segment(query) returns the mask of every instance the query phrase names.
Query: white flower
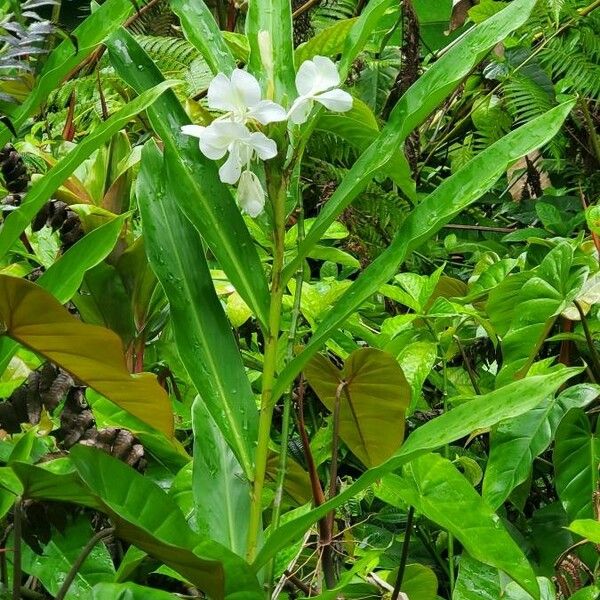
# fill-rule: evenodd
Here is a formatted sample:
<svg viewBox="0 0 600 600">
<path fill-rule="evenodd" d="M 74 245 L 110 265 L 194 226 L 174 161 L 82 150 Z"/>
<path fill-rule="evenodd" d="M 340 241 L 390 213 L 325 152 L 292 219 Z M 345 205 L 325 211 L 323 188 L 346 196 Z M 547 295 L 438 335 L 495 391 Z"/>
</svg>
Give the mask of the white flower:
<svg viewBox="0 0 600 600">
<path fill-rule="evenodd" d="M 256 174 L 249 170 L 245 170 L 241 174 L 238 187 L 237 196 L 238 203 L 243 212 L 254 218 L 258 216 L 264 209 L 266 195 L 259 179 Z"/>
<path fill-rule="evenodd" d="M 328 57 L 316 56 L 311 60 L 304 61 L 298 70 L 295 81 L 299 96 L 294 102 L 288 113 L 288 117 L 294 124 L 302 124 L 307 120 L 315 101 L 323 105 L 328 109 L 337 112 L 346 112 L 352 108 L 352 96 L 343 90 L 337 89 L 340 84 L 340 76 L 334 63 Z"/>
<path fill-rule="evenodd" d="M 254 120 L 264 125 L 274 122 L 283 121 L 287 118 L 285 110 L 278 104 L 269 100 L 261 100 L 261 90 L 257 79 L 249 73 L 240 69 L 235 69 L 230 78 L 219 72 L 210 83 L 207 94 L 208 104 L 210 108 L 226 112 L 231 120 L 244 124 L 250 120 Z"/>
<path fill-rule="evenodd" d="M 219 175 L 222 182 L 234 185 L 240 178 L 243 167 L 249 168 L 250 161 L 256 156 L 263 161 L 275 157 L 277 153 L 277 147 L 275 142 L 260 132 L 251 132 L 244 124 L 230 121 L 217 121 L 206 127 L 195 125 L 185 125 L 181 129 L 184 134 L 199 138 L 200 151 L 209 159 L 218 160 L 229 154 L 225 162 L 219 169 Z"/>
</svg>

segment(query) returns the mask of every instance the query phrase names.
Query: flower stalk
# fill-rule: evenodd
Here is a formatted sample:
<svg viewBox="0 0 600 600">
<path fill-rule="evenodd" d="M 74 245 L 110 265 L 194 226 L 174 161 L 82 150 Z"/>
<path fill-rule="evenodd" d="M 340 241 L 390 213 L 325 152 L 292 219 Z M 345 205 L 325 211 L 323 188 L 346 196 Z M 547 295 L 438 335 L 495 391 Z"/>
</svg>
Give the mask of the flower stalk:
<svg viewBox="0 0 600 600">
<path fill-rule="evenodd" d="M 287 177 L 279 172 L 278 163 L 265 165 L 269 196 L 272 202 L 273 214 L 273 257 L 269 317 L 264 356 L 258 438 L 255 460 L 255 470 L 251 501 L 247 550 L 247 560 L 252 563 L 256 555 L 258 537 L 261 526 L 262 500 L 265 479 L 274 404 L 273 399 L 273 391 L 277 368 L 277 352 L 281 318 L 282 300 L 284 289 L 282 274 L 284 262 L 285 208 Z"/>
</svg>

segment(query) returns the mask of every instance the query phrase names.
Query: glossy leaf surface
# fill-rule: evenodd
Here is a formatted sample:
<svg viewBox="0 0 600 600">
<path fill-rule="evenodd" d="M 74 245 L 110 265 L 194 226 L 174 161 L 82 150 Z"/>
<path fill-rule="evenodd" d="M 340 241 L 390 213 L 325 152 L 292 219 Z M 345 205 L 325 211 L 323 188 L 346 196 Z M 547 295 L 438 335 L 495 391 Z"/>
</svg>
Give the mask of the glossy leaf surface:
<svg viewBox="0 0 600 600">
<path fill-rule="evenodd" d="M 42 355 L 143 421 L 170 436 L 173 432 L 173 419 L 169 397 L 165 391 L 158 383 L 155 376 L 147 373 L 133 376 L 127 371 L 121 340 L 110 330 L 97 326 L 85 324 L 71 314 L 52 296 L 40 287 L 26 280 L 0 275 L 0 316 L 5 334 L 14 340 Z"/>
<path fill-rule="evenodd" d="M 202 400 L 206 405 L 227 442 L 237 457 L 248 479 L 252 476 L 253 455 L 258 426 L 258 420 L 255 401 L 231 329 L 215 291 L 198 232 L 181 212 L 173 195 L 165 190 L 162 156 L 152 141 L 144 149 L 137 193 L 150 262 L 169 299 L 175 337 L 180 357 Z"/>
<path fill-rule="evenodd" d="M 443 527 L 457 538 L 469 554 L 477 560 L 506 572 L 529 592 L 537 596 L 538 592 L 535 575 L 526 557 L 508 533 L 491 507 L 480 497 L 467 480 L 450 461 L 436 454 L 427 454 L 413 460 L 403 471 L 403 476 L 387 474 L 376 488 L 376 494 L 385 501 L 395 506 L 401 506 L 405 502 L 415 507 L 417 511 Z"/>
<path fill-rule="evenodd" d="M 317 355 L 307 366 L 305 370 L 306 378 L 320 399 L 331 412 L 335 410 L 336 396 L 339 396 L 340 407 L 339 418 L 339 436 L 357 457 L 369 468 L 379 465 L 397 451 L 404 439 L 405 412 L 410 402 L 410 389 L 403 372 L 396 360 L 391 355 L 376 349 L 368 348 L 355 351 L 345 362 L 343 369 L 339 369 L 322 355 Z"/>
</svg>

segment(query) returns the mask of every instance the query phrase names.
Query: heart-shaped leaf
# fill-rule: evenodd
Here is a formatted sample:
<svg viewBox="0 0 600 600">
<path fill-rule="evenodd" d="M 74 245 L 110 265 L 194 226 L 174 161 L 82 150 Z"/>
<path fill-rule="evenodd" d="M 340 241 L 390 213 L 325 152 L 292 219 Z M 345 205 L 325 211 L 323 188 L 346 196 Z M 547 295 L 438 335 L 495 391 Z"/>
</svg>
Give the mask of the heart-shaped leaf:
<svg viewBox="0 0 600 600">
<path fill-rule="evenodd" d="M 347 360 L 343 369 L 339 369 L 322 355 L 315 356 L 306 367 L 305 374 L 308 381 L 325 406 L 333 412 L 337 397 L 340 401 L 339 422 L 339 435 L 355 455 L 369 468 L 380 464 L 398 450 L 404 439 L 405 413 L 410 401 L 411 389 L 400 366 L 392 355 L 377 349 L 366 348 L 355 351 Z"/>
</svg>

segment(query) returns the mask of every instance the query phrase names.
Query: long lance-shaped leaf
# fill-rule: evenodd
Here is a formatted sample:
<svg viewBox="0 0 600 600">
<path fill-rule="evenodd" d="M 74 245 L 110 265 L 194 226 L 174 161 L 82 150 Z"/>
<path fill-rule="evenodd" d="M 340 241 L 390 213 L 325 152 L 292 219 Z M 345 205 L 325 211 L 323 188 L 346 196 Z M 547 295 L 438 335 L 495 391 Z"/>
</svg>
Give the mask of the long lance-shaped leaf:
<svg viewBox="0 0 600 600">
<path fill-rule="evenodd" d="M 92 268 L 104 260 L 113 248 L 120 234 L 126 215 L 121 215 L 90 232 L 70 248 L 54 263 L 48 268 L 36 282 L 40 286 L 50 293 L 62 304 L 68 302 L 77 291 L 87 270 Z M 19 346 L 14 340 L 6 337 L 0 337 L 0 373 L 3 373 Z"/>
<path fill-rule="evenodd" d="M 305 349 L 281 373 L 274 390 L 274 398 L 278 398 L 308 361 L 326 341 L 334 330 L 372 294 L 395 274 L 399 266 L 408 254 L 434 235 L 444 224 L 475 201 L 489 189 L 512 162 L 545 144 L 557 133 L 573 106 L 573 102 L 567 102 L 513 131 L 478 155 L 462 169 L 447 179 L 419 205 L 414 209 L 400 228 L 390 246 L 373 262 L 365 270 L 325 316 Z"/>
<path fill-rule="evenodd" d="M 10 213 L 0 230 L 0 257 L 4 256 L 45 203 L 67 178 L 74 172 L 77 167 L 97 149 L 106 142 L 134 117 L 153 103 L 167 90 L 179 82 L 173 81 L 164 81 L 141 94 L 121 109 L 105 122 L 100 125 L 41 178 L 33 184 L 28 192 L 22 205 L 17 209 Z"/>
<path fill-rule="evenodd" d="M 221 72 L 229 75 L 236 66 L 236 62 L 223 37 L 211 12 L 203 0 L 171 0 L 171 8 L 179 17 L 185 36 L 200 52 L 214 74 Z"/>
<path fill-rule="evenodd" d="M 90 55 L 95 48 L 109 35 L 122 24 L 127 17 L 134 12 L 134 3 L 130 0 L 107 0 L 88 17 L 72 32 L 70 39 L 66 39 L 57 46 L 48 57 L 43 69 L 32 91 L 11 117 L 12 123 L 15 129 L 19 129 L 38 107 L 46 101 L 50 93 L 55 90 L 70 72 Z M 6 126 L 0 125 L 0 148 L 11 138 L 11 132 Z"/>
<path fill-rule="evenodd" d="M 345 79 L 350 68 L 358 53 L 362 50 L 373 30 L 383 15 L 394 2 L 394 0 L 371 0 L 364 8 L 360 16 L 356 20 L 349 32 L 345 40 L 339 68 L 342 79 Z"/>
<path fill-rule="evenodd" d="M 291 277 L 297 270 L 299 264 L 308 254 L 337 216 L 364 190 L 375 174 L 389 162 L 411 132 L 425 120 L 459 85 L 489 50 L 526 21 L 535 4 L 535 0 L 514 0 L 502 11 L 491 17 L 470 31 L 414 83 L 398 102 L 391 114 L 387 124 L 377 138 L 353 166 L 326 204 L 306 236 L 297 256 L 284 269 L 284 279 Z"/>
<path fill-rule="evenodd" d="M 168 92 L 148 110 L 151 123 L 172 157 L 167 166 L 167 176 L 173 183 L 172 187 L 179 207 L 200 233 L 231 282 L 262 324 L 266 324 L 269 299 L 268 287 L 258 254 L 238 208 L 228 188 L 219 181 L 216 163 L 204 157 L 199 150 L 197 141 L 181 133 L 180 127 L 191 122 L 174 93 Z M 164 78 L 155 64 L 128 32 L 122 29 L 114 34 L 107 42 L 112 63 L 120 77 L 135 89 L 138 93 L 161 82 Z"/>
<path fill-rule="evenodd" d="M 163 158 L 155 143 L 150 141 L 143 150 L 141 171 L 138 179 L 137 192 L 149 260 L 169 299 L 175 338 L 180 357 L 199 394 L 240 463 L 248 479 L 252 479 L 254 450 L 258 427 L 258 415 L 254 398 L 231 328 L 215 291 L 198 232 L 181 212 L 173 195 L 169 192 L 172 186 L 165 190 Z"/>
<path fill-rule="evenodd" d="M 143 373 L 133 376 L 128 372 L 120 338 L 109 329 L 84 323 L 72 315 L 52 296 L 39 286 L 24 279 L 0 275 L 0 321 L 2 333 L 58 365 L 84 383 L 143 421 L 169 436 L 173 435 L 173 417 L 168 396 L 153 374 Z"/>
<path fill-rule="evenodd" d="M 250 47 L 249 70 L 259 78 L 268 97 L 273 99 L 285 105 L 293 99 L 295 78 L 292 27 L 291 0 L 249 0 L 246 21 L 246 32 Z"/>
<path fill-rule="evenodd" d="M 398 452 L 383 464 L 367 471 L 350 486 L 337 496 L 306 514 L 284 524 L 269 537 L 254 562 L 254 568 L 259 569 L 284 547 L 299 537 L 321 518 L 350 499 L 387 473 L 393 472 L 416 457 L 436 449 L 479 430 L 489 428 L 506 419 L 514 418 L 533 408 L 546 397 L 555 392 L 565 381 L 581 372 L 581 369 L 562 369 L 547 375 L 533 376 L 510 384 L 498 390 L 472 399 L 427 423 L 413 432 Z"/>
</svg>

